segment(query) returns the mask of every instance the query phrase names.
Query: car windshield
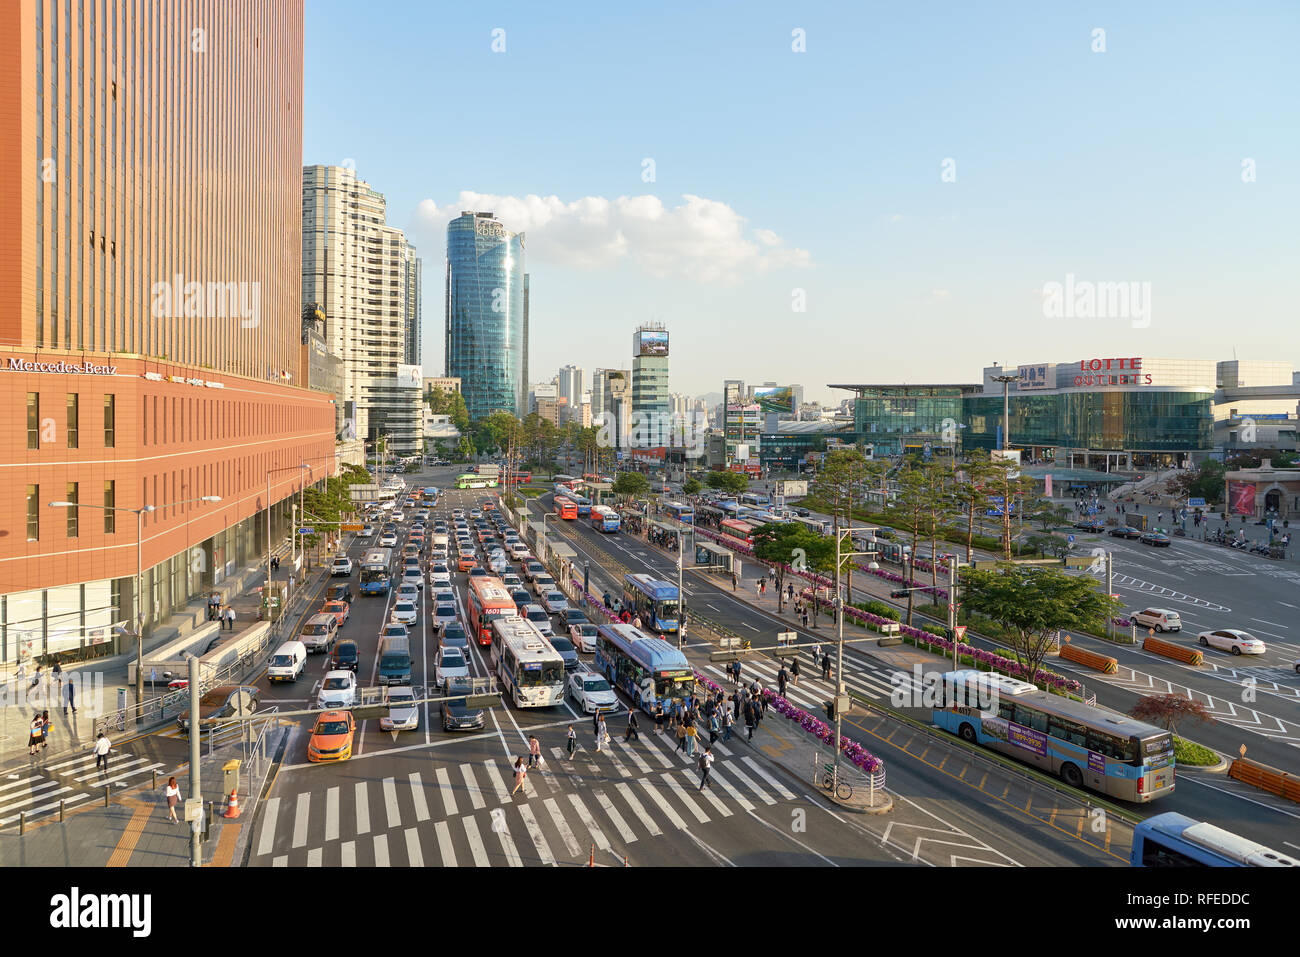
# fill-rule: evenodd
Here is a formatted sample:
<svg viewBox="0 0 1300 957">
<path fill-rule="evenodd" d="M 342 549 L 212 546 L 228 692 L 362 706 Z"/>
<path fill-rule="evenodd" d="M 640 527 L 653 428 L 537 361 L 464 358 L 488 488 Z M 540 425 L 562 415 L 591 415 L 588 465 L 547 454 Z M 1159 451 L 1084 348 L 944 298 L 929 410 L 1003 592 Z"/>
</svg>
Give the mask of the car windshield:
<svg viewBox="0 0 1300 957">
<path fill-rule="evenodd" d="M 565 596 L 559 592 L 550 592 L 546 594 L 546 601 L 552 603 L 563 603 L 565 600 Z"/>
<path fill-rule="evenodd" d="M 406 637 L 407 633 L 404 627 L 390 627 L 385 629 L 381 636 L 382 637 Z"/>
<path fill-rule="evenodd" d="M 584 624 L 579 626 L 581 635 L 585 637 L 593 637 L 598 634 L 597 627 L 592 624 Z"/>
<path fill-rule="evenodd" d="M 533 609 L 528 612 L 527 616 L 530 621 L 546 621 L 550 619 L 548 615 L 543 609 Z"/>
<path fill-rule="evenodd" d="M 589 692 L 609 692 L 610 688 L 607 682 L 603 679 L 585 679 L 583 683 L 583 690 Z"/>
<path fill-rule="evenodd" d="M 446 649 L 443 653 L 441 661 L 443 668 L 457 668 L 466 666 L 464 660 L 459 651 L 452 649 Z"/>
<path fill-rule="evenodd" d="M 303 634 L 313 636 L 327 634 L 328 630 L 327 626 L 323 624 L 318 624 L 308 623 L 303 630 Z"/>
<path fill-rule="evenodd" d="M 443 618 L 453 618 L 457 615 L 454 606 L 445 605 L 447 606 L 439 606 L 436 610 L 436 617 Z"/>
<path fill-rule="evenodd" d="M 317 726 L 316 733 L 322 735 L 334 735 L 345 734 L 348 729 L 347 721 L 322 721 Z"/>
<path fill-rule="evenodd" d="M 357 654 L 357 650 L 355 645 L 348 644 L 340 646 L 336 649 L 334 656 L 336 660 L 343 660 L 355 658 Z"/>
<path fill-rule="evenodd" d="M 381 656 L 380 665 L 381 670 L 387 670 L 409 668 L 410 664 L 410 659 L 409 655 L 402 653 L 389 653 Z"/>
<path fill-rule="evenodd" d="M 390 692 L 389 699 L 390 705 L 406 705 L 415 699 L 412 691 L 408 689 L 396 689 Z"/>
<path fill-rule="evenodd" d="M 568 639 L 558 636 L 551 639 L 550 642 L 557 652 L 573 651 L 573 645 Z"/>
<path fill-rule="evenodd" d="M 289 655 L 276 655 L 271 658 L 270 666 L 277 667 L 288 667 L 293 665 L 293 657 Z"/>
<path fill-rule="evenodd" d="M 340 677 L 325 678 L 323 685 L 323 690 L 335 690 L 348 688 L 351 684 L 350 678 Z"/>
</svg>

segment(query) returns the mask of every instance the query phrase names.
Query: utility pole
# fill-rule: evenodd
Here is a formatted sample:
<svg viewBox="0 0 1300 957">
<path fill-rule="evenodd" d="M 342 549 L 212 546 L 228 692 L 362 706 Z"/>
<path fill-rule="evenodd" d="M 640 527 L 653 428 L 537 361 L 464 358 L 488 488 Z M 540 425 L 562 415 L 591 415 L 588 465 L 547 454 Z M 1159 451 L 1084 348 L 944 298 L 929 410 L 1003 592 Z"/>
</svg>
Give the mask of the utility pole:
<svg viewBox="0 0 1300 957">
<path fill-rule="evenodd" d="M 957 571 L 958 561 L 955 554 L 949 561 L 948 608 L 948 623 L 949 635 L 953 643 L 954 650 L 953 667 L 954 672 L 960 668 L 957 629 Z"/>
<path fill-rule="evenodd" d="M 200 677 L 199 658 L 192 654 L 187 656 L 188 668 L 190 707 L 189 735 L 190 741 L 190 797 L 199 810 L 191 824 L 191 867 L 202 867 L 201 831 L 203 820 L 203 806 L 200 779 L 201 732 L 199 723 L 200 715 Z"/>
<path fill-rule="evenodd" d="M 836 529 L 835 602 L 837 625 L 837 672 L 835 678 L 835 695 L 833 701 L 833 707 L 835 719 L 835 735 L 833 747 L 832 786 L 838 785 L 838 774 L 843 712 L 847 709 L 849 699 L 843 678 L 844 670 L 844 596 L 841 590 L 841 564 L 844 559 L 872 553 L 868 552 L 841 552 L 843 538 L 847 535 L 852 549 L 853 534 L 856 530 L 852 527 L 850 515 L 850 524 L 842 529 Z"/>
<path fill-rule="evenodd" d="M 992 381 L 1003 383 L 1004 403 L 1002 429 L 1002 441 L 1000 447 L 1003 451 L 1008 450 L 1010 443 L 1009 412 L 1009 383 L 1019 380 L 1019 376 L 1004 375 L 990 376 Z"/>
</svg>

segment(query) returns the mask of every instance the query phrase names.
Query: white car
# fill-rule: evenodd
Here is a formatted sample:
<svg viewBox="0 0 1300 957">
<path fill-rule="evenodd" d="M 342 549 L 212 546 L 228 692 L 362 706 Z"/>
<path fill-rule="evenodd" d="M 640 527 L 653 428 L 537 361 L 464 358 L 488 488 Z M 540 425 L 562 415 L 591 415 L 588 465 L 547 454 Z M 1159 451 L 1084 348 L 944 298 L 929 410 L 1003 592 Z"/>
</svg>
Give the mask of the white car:
<svg viewBox="0 0 1300 957">
<path fill-rule="evenodd" d="M 521 542 L 513 542 L 508 545 L 511 555 L 516 559 L 521 559 L 528 555 L 529 551 L 528 547 Z"/>
<path fill-rule="evenodd" d="M 608 712 L 616 710 L 618 706 L 617 697 L 604 677 L 596 673 L 581 670 L 573 672 L 568 681 L 568 691 L 573 700 L 579 705 L 584 713 Z"/>
<path fill-rule="evenodd" d="M 376 527 L 371 524 L 366 524 L 358 535 L 359 538 L 373 538 L 376 532 Z"/>
<path fill-rule="evenodd" d="M 1147 608 L 1133 615 L 1132 620 L 1138 625 L 1145 628 L 1151 628 L 1158 633 L 1169 631 L 1181 631 L 1181 619 L 1179 614 L 1175 611 L 1157 608 Z"/>
<path fill-rule="evenodd" d="M 557 590 L 551 590 L 542 594 L 540 600 L 548 612 L 553 613 L 561 613 L 568 605 L 566 596 L 561 592 Z"/>
<path fill-rule="evenodd" d="M 397 537 L 395 533 L 389 532 L 381 536 L 379 543 L 381 547 L 395 547 L 397 543 Z"/>
<path fill-rule="evenodd" d="M 325 674 L 316 704 L 317 709 L 346 708 L 354 706 L 357 701 L 357 677 L 351 670 L 332 670 Z"/>
<path fill-rule="evenodd" d="M 1221 629 L 1219 630 L 1201 632 L 1198 636 L 1198 641 L 1201 646 L 1211 647 L 1230 652 L 1235 655 L 1249 654 L 1253 655 L 1264 654 L 1266 650 L 1265 642 L 1244 631 L 1236 629 Z"/>
<path fill-rule="evenodd" d="M 350 558 L 343 556 L 339 556 L 334 558 L 331 568 L 331 577 L 350 576 L 353 570 L 353 564 Z"/>
<path fill-rule="evenodd" d="M 546 610 L 537 604 L 527 604 L 522 611 L 522 616 L 527 620 L 545 637 L 553 636 L 553 630 L 550 617 Z"/>
<path fill-rule="evenodd" d="M 419 589 L 423 589 L 423 576 L 418 566 L 409 566 L 404 570 L 401 582 L 403 584 L 410 584 L 414 585 Z"/>
<path fill-rule="evenodd" d="M 391 613 L 391 620 L 406 625 L 414 625 L 417 623 L 418 615 L 415 603 L 408 601 L 399 601 L 394 606 Z"/>
<path fill-rule="evenodd" d="M 438 685 L 444 685 L 448 679 L 458 677 L 469 678 L 469 671 L 465 657 L 459 648 L 444 646 L 440 646 L 435 661 L 435 680 Z"/>
<path fill-rule="evenodd" d="M 596 624 L 580 623 L 569 626 L 569 635 L 576 649 L 584 653 L 593 653 L 596 649 L 596 641 L 598 633 Z"/>
<path fill-rule="evenodd" d="M 435 609 L 432 624 L 435 634 L 440 634 L 447 624 L 458 620 L 456 606 L 453 604 L 439 604 Z"/>
<path fill-rule="evenodd" d="M 431 599 L 435 606 L 443 604 L 455 605 L 455 594 L 450 588 L 440 587 L 433 593 Z"/>
<path fill-rule="evenodd" d="M 403 583 L 398 586 L 397 597 L 398 602 L 403 601 L 417 602 L 419 597 L 420 590 L 418 586 L 412 583 Z"/>
<path fill-rule="evenodd" d="M 409 686 L 386 686 L 386 699 L 390 709 L 388 715 L 379 719 L 380 730 L 391 731 L 416 730 L 419 725 L 419 707 L 411 703 L 414 699 L 414 689 Z"/>
<path fill-rule="evenodd" d="M 392 513 L 392 520 L 400 523 L 405 520 L 405 514 L 402 510 L 398 509 Z"/>
<path fill-rule="evenodd" d="M 443 586 L 450 587 L 451 583 L 451 574 L 447 565 L 443 563 L 436 563 L 431 566 L 429 578 L 430 584 L 436 587 Z"/>
<path fill-rule="evenodd" d="M 508 559 L 502 554 L 498 553 L 489 557 L 488 564 L 491 570 L 498 575 L 504 574 L 510 567 Z"/>
</svg>

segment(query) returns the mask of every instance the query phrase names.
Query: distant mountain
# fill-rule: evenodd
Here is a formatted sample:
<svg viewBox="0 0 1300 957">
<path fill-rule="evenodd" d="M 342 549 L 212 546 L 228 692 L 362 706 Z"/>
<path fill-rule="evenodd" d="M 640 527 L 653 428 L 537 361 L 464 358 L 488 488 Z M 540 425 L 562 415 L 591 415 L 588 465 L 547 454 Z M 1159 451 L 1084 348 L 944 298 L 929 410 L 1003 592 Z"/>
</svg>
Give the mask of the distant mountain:
<svg viewBox="0 0 1300 957">
<path fill-rule="evenodd" d="M 701 399 L 708 407 L 712 407 L 722 403 L 722 392 L 711 392 L 696 396 L 696 398 Z"/>
</svg>

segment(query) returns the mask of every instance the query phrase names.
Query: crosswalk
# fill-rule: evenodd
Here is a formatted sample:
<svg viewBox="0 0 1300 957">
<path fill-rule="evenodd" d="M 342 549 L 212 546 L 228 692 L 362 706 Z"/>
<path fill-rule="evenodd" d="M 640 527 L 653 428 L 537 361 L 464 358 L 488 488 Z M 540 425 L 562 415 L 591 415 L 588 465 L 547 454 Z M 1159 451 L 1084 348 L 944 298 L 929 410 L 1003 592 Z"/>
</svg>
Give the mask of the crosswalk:
<svg viewBox="0 0 1300 957">
<path fill-rule="evenodd" d="M 890 700 L 897 692 L 908 697 L 924 692 L 924 685 L 919 683 L 914 675 L 871 662 L 859 656 L 846 656 L 846 663 L 853 664 L 853 670 L 846 669 L 844 682 L 850 691 L 872 700 Z M 834 692 L 833 682 L 822 680 L 819 668 L 806 667 L 802 660 L 800 666 L 803 673 L 797 683 L 787 682 L 784 698 L 811 713 L 821 713 L 824 703 Z M 765 689 L 776 691 L 780 663 L 773 659 L 756 657 L 744 660 L 741 681 L 747 685 L 757 677 Z M 701 669 L 713 682 L 728 690 L 732 688 L 731 680 L 725 669 L 716 665 L 707 665 Z"/>
<path fill-rule="evenodd" d="M 10 773 L 0 780 L 0 827 L 16 823 L 24 812 L 28 818 L 58 811 L 61 802 L 66 810 L 82 804 L 94 797 L 101 797 L 106 785 L 114 791 L 144 783 L 153 771 L 161 771 L 165 765 L 150 758 L 122 752 L 110 753 L 108 773 L 96 768 L 93 752 L 86 751 L 74 756 L 65 756 Z"/>
<path fill-rule="evenodd" d="M 267 799 L 260 810 L 253 839 L 251 863 L 261 866 L 551 866 L 585 862 L 594 848 L 609 864 L 639 843 L 799 797 L 758 761 L 738 739 L 714 744 L 713 787 L 700 791 L 696 759 L 677 751 L 667 735 L 649 733 L 630 743 L 618 736 L 602 751 L 580 749 L 570 761 L 561 747 L 551 748 L 542 769 L 528 773 L 523 791 L 516 792 L 512 766 L 503 759 L 434 767 L 429 770 Z"/>
</svg>

